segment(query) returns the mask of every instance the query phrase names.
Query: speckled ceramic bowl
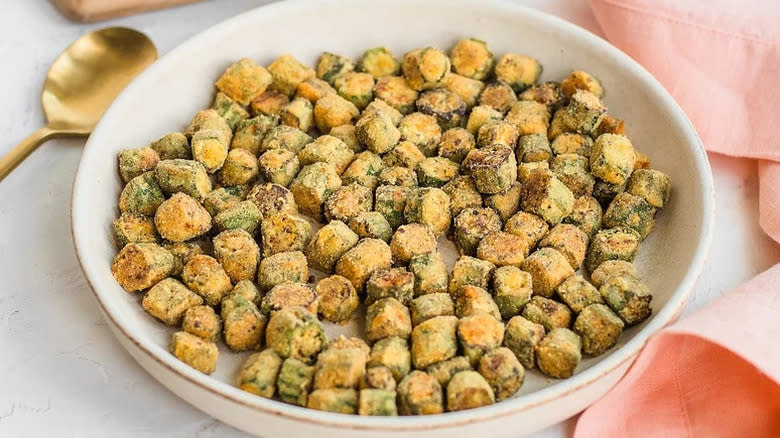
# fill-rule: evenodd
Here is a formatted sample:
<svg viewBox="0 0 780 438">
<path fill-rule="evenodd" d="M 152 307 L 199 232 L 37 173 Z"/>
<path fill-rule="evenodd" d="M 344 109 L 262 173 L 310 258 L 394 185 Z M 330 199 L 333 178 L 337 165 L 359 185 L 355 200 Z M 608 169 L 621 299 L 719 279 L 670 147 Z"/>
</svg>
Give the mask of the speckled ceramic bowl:
<svg viewBox="0 0 780 438">
<path fill-rule="evenodd" d="M 80 261 L 106 319 L 121 343 L 146 370 L 180 397 L 213 416 L 246 431 L 266 437 L 331 437 L 388 436 L 450 437 L 461 436 L 517 436 L 571 416 L 604 394 L 624 373 L 648 337 L 678 316 L 702 267 L 711 238 L 713 203 L 711 174 L 704 150 L 689 120 L 665 90 L 646 70 L 603 40 L 578 27 L 548 15 L 511 4 L 476 0 L 289 0 L 247 12 L 199 34 L 158 61 L 126 89 L 107 112 L 85 147 L 74 187 L 72 213 L 73 236 Z M 111 276 L 110 265 L 115 252 L 109 225 L 116 215 L 116 201 L 122 186 L 116 171 L 116 156 L 120 149 L 146 144 L 169 131 L 183 129 L 196 111 L 209 105 L 213 94 L 212 84 L 228 64 L 244 55 L 266 64 L 284 52 L 312 64 L 323 49 L 356 57 L 365 49 L 383 44 L 399 55 L 413 48 L 432 45 L 447 49 L 462 36 L 476 36 L 487 41 L 495 53 L 515 52 L 534 56 L 544 64 L 543 79 L 561 79 L 574 69 L 585 69 L 600 78 L 606 90 L 605 101 L 612 113 L 626 120 L 630 137 L 638 149 L 649 155 L 655 167 L 669 174 L 675 184 L 670 204 L 658 217 L 655 230 L 643 244 L 636 263 L 655 296 L 653 317 L 626 331 L 617 346 L 598 358 L 586 358 L 570 380 L 548 380 L 536 371 L 529 372 L 522 390 L 513 398 L 484 408 L 432 416 L 384 418 L 338 415 L 295 407 L 240 391 L 231 383 L 246 354 L 232 354 L 223 346 L 216 374 L 206 377 L 168 354 L 167 343 L 171 330 L 142 312 L 138 296 L 125 293 Z"/>
</svg>

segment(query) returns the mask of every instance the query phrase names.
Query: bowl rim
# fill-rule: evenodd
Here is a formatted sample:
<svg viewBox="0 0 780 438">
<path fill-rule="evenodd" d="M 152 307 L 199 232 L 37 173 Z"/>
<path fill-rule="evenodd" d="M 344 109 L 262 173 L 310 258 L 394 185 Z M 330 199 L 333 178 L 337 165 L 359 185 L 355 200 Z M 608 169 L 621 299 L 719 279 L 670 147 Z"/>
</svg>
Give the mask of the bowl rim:
<svg viewBox="0 0 780 438">
<path fill-rule="evenodd" d="M 702 184 L 701 200 L 703 211 L 699 241 L 689 269 L 667 302 L 631 340 L 590 368 L 570 378 L 523 396 L 476 409 L 427 416 L 373 417 L 329 413 L 286 404 L 247 393 L 231 385 L 196 371 L 178 360 L 159 345 L 143 342 L 126 328 L 126 319 L 108 294 L 102 294 L 96 285 L 100 274 L 90 261 L 94 256 L 87 251 L 83 242 L 91 234 L 82 225 L 81 208 L 89 188 L 83 165 L 87 156 L 99 147 L 94 139 L 102 135 L 103 120 L 113 117 L 115 109 L 142 84 L 192 49 L 229 31 L 233 27 L 278 14 L 286 15 L 305 8 L 356 3 L 360 0 L 289 0 L 257 7 L 216 24 L 194 35 L 156 61 L 124 90 L 107 111 L 85 145 L 73 184 L 71 211 L 71 232 L 79 264 L 103 314 L 127 340 L 160 366 L 226 402 L 239 404 L 265 414 L 284 417 L 289 420 L 306 422 L 314 425 L 364 430 L 391 431 L 438 429 L 484 421 L 517 413 L 560 399 L 600 379 L 636 356 L 649 337 L 677 318 L 688 300 L 706 259 L 712 239 L 715 206 L 712 174 L 704 147 L 692 123 L 664 87 L 646 70 L 630 57 L 600 37 L 568 21 L 535 9 L 501 0 L 425 0 L 450 6 L 489 8 L 514 14 L 519 13 L 541 22 L 542 26 L 582 39 L 603 56 L 614 58 L 648 87 L 651 92 L 660 99 L 666 113 L 687 128 L 684 134 L 688 144 L 694 146 L 695 172 Z M 415 0 L 394 0 L 393 4 L 414 4 Z"/>
</svg>

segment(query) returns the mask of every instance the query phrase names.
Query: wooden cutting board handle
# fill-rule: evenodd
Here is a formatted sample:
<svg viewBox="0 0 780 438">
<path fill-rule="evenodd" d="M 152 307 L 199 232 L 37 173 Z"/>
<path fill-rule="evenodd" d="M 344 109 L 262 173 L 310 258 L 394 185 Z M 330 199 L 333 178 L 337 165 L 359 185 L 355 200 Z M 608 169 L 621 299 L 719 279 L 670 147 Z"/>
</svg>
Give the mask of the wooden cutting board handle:
<svg viewBox="0 0 780 438">
<path fill-rule="evenodd" d="M 60 11 L 70 18 L 77 21 L 98 21 L 151 10 L 200 1 L 203 0 L 52 0 L 53 2 Z"/>
</svg>

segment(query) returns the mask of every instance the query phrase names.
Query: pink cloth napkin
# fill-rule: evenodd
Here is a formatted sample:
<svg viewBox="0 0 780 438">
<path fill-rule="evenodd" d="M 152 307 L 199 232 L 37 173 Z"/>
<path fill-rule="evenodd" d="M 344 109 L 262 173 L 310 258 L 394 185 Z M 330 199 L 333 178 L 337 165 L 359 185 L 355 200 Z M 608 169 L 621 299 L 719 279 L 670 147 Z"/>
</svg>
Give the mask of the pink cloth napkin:
<svg viewBox="0 0 780 438">
<path fill-rule="evenodd" d="M 696 0 L 591 0 L 592 9 L 607 38 L 654 74 L 685 110 L 709 151 L 759 160 L 760 224 L 766 233 L 780 243 L 780 1 Z M 668 327 L 650 339 L 629 371 L 616 387 L 582 414 L 575 430 L 575 437 L 780 437 L 780 263 L 690 317 Z"/>
</svg>

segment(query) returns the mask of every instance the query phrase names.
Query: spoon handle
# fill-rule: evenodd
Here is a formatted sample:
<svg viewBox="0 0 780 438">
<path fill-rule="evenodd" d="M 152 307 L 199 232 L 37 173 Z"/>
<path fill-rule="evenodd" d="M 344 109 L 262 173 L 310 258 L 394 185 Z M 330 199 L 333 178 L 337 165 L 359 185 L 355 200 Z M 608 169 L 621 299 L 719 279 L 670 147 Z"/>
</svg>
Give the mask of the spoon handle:
<svg viewBox="0 0 780 438">
<path fill-rule="evenodd" d="M 47 126 L 39 129 L 20 142 L 17 146 L 0 159 L 0 182 L 41 144 L 51 138 L 65 136 L 85 136 L 90 133 L 79 130 L 61 130 L 53 129 Z"/>
</svg>

